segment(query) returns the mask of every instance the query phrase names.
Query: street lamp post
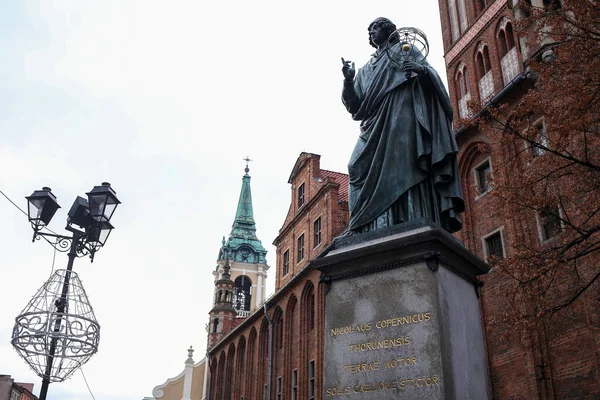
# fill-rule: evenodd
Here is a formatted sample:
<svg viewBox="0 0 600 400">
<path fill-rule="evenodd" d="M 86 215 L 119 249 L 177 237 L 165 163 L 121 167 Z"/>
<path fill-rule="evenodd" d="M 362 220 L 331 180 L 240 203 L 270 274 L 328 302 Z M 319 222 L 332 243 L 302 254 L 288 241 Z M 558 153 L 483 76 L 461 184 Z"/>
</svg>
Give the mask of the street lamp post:
<svg viewBox="0 0 600 400">
<path fill-rule="evenodd" d="M 101 186 L 96 186 L 87 194 L 87 200 L 81 197 L 77 197 L 68 214 L 66 230 L 71 231 L 71 237 L 42 231 L 50 222 L 56 211 L 60 208 L 50 188 L 45 187 L 28 196 L 28 217 L 34 232 L 33 241 L 43 238 L 57 250 L 63 252 L 68 252 L 68 262 L 66 270 L 59 270 L 46 282 L 16 319 L 11 342 L 16 350 L 43 380 L 39 400 L 45 400 L 50 382 L 59 382 L 69 377 L 97 351 L 100 327 L 96 320 L 82 285 L 76 273 L 72 271 L 75 258 L 89 255 L 92 262 L 97 251 L 104 246 L 113 227 L 110 221 L 116 208 L 120 203 L 109 183 L 103 182 Z"/>
</svg>

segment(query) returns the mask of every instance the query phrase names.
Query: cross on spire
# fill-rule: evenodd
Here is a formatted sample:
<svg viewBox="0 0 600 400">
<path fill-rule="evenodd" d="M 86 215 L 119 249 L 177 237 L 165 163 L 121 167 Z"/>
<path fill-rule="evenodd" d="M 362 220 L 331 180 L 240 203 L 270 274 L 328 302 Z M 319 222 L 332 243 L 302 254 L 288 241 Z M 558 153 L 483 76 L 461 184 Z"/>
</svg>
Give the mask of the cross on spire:
<svg viewBox="0 0 600 400">
<path fill-rule="evenodd" d="M 254 161 L 248 157 L 250 156 L 245 156 L 247 157 L 242 160 L 246 161 L 246 163 L 245 172 L 248 173 L 249 171 L 248 163 L 252 161 Z"/>
</svg>

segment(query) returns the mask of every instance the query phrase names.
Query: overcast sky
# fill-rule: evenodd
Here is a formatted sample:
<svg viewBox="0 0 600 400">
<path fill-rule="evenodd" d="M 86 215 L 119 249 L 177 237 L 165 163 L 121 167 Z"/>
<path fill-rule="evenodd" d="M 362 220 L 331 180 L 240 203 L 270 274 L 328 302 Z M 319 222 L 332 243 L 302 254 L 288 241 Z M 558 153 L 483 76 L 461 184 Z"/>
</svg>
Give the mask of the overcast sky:
<svg viewBox="0 0 600 400">
<path fill-rule="evenodd" d="M 386 16 L 399 26 L 415 26 L 425 31 L 430 41 L 429 62 L 445 77 L 437 0 L 405 1 L 225 1 L 43 0 L 2 2 L 0 12 L 0 190 L 26 209 L 25 197 L 43 186 L 50 186 L 62 206 L 49 227 L 61 233 L 72 201 L 105 180 L 111 183 L 122 203 L 111 220 L 116 228 L 92 265 L 87 258 L 76 259 L 74 270 L 80 275 L 101 327 L 100 351 L 82 368 L 96 400 L 140 399 L 151 394 L 153 388 L 182 371 L 190 344 L 197 350 L 194 359 L 199 362 L 206 349 L 205 327 L 211 305 L 214 269 L 222 236 L 230 233 L 241 186 L 245 156 L 249 156 L 253 203 L 258 236 L 269 253 L 268 294 L 274 290 L 275 256 L 273 241 L 283 223 L 290 201 L 289 173 L 301 151 L 321 154 L 321 168 L 344 172 L 359 129 L 341 103 L 341 56 L 363 66 L 374 50 L 368 45 L 367 26 L 375 17 Z M 31 244 L 31 230 L 25 216 L 0 196 L 0 374 L 11 374 L 17 381 L 34 382 L 38 394 L 41 381 L 11 347 L 10 340 L 14 319 L 50 275 L 54 250 L 44 241 Z M 49 400 L 91 399 L 79 371 L 69 381 L 50 385 Z M 66 268 L 67 256 L 58 252 L 55 268 Z"/>
</svg>

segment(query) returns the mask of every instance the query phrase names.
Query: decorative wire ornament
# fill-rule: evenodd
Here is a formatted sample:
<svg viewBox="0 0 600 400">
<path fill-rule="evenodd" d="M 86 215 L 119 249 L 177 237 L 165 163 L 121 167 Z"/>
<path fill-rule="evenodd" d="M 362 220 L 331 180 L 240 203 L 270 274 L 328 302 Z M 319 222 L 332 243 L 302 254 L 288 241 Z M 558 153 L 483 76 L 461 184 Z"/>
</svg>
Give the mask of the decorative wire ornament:
<svg viewBox="0 0 600 400">
<path fill-rule="evenodd" d="M 97 352 L 100 335 L 100 328 L 81 282 L 76 273 L 62 269 L 56 271 L 29 302 L 20 314 L 16 317 L 12 335 L 11 343 L 18 353 L 40 377 L 49 379 L 50 382 L 60 382 L 68 378 L 93 355 Z M 66 293 L 63 293 L 65 279 L 70 279 Z M 59 312 L 62 307 L 64 312 Z M 53 357 L 49 356 L 54 353 Z"/>
<path fill-rule="evenodd" d="M 387 40 L 385 48 L 387 56 L 391 62 L 402 69 L 404 61 L 412 61 L 420 64 L 424 63 L 429 52 L 429 46 L 427 38 L 424 32 L 419 29 L 412 27 L 402 27 L 391 33 Z M 407 71 L 407 78 L 411 76 Z"/>
</svg>

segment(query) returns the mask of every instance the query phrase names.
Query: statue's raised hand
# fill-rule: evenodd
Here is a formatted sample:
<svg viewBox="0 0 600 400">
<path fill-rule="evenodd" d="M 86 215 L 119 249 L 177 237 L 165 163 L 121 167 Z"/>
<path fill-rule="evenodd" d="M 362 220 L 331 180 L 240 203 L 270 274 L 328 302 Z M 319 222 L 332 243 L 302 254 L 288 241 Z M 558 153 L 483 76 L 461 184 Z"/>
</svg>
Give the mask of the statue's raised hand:
<svg viewBox="0 0 600 400">
<path fill-rule="evenodd" d="M 345 61 L 343 57 L 341 58 L 343 65 L 342 72 L 344 76 L 345 80 L 350 82 L 354 80 L 355 72 L 355 63 L 351 61 Z"/>
</svg>

